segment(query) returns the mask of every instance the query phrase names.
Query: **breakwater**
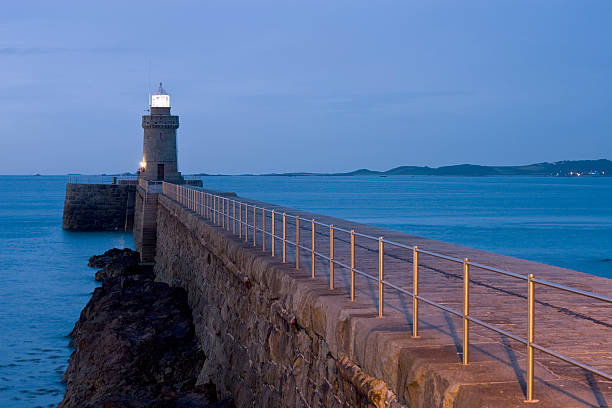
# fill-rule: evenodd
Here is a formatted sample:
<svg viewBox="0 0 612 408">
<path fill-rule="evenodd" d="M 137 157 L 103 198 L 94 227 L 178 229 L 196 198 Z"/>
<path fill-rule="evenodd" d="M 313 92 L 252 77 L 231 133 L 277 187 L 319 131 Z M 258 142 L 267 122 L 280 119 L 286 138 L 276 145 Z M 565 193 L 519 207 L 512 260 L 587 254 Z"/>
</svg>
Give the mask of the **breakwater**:
<svg viewBox="0 0 612 408">
<path fill-rule="evenodd" d="M 132 230 L 134 215 L 136 185 L 127 184 L 67 184 L 62 223 L 64 229 L 69 230 L 94 231 L 127 231 Z"/>
<path fill-rule="evenodd" d="M 198 338 L 208 358 L 199 376 L 203 382 L 215 376 L 220 394 L 233 396 L 239 405 L 277 403 L 287 406 L 331 406 L 344 403 L 354 406 L 521 406 L 525 401 L 526 351 L 522 345 L 478 327 L 471 328 L 470 365 L 463 365 L 462 324 L 453 314 L 421 304 L 419 338 L 413 338 L 412 299 L 391 290 L 383 290 L 385 311 L 382 318 L 378 284 L 367 278 L 357 277 L 354 303 L 350 297 L 350 273 L 339 264 L 346 265 L 349 243 L 346 236 L 336 236 L 336 281 L 325 258 L 315 259 L 316 278 L 312 277 L 307 250 L 298 255 L 293 247 L 286 248 L 286 263 L 280 258 L 280 223 L 276 227 L 276 257 L 271 257 L 272 240 L 266 235 L 260 208 L 274 208 L 279 216 L 284 212 L 338 226 L 337 232 L 354 229 L 373 236 L 384 236 L 392 241 L 410 243 L 457 257 L 467 256 L 476 262 L 534 274 L 587 290 L 610 293 L 610 280 L 421 238 L 328 217 L 241 199 L 251 206 L 239 209 L 241 224 L 230 218 L 232 201 L 216 197 L 213 214 L 199 191 L 192 190 L 178 202 L 171 194 L 157 193 L 155 270 L 158 279 L 187 290 Z M 608 371 L 605 355 L 611 351 L 606 334 L 609 329 L 609 309 L 579 297 L 562 298 L 554 291 L 539 290 L 536 306 L 547 312 L 538 314 L 537 341 Z M 606 406 L 611 394 L 610 385 L 543 354 L 537 356 L 535 368 L 536 394 L 541 406 Z M 526 288 L 524 281 L 508 279 L 481 270 L 471 278 L 472 315 L 522 337 L 526 331 Z M 420 262 L 422 295 L 452 310 L 462 309 L 462 265 L 445 264 L 444 259 L 426 259 L 425 252 Z M 411 258 L 404 251 L 385 250 L 385 279 L 403 287 L 410 287 Z M 357 245 L 359 269 L 376 271 L 379 266 L 378 243 L 371 245 L 362 242 Z M 316 247 L 324 252 L 331 239 L 325 228 L 314 234 Z M 283 234 L 295 240 L 297 230 L 289 225 Z M 559 328 L 564 326 L 563 337 L 558 336 Z M 265 226 L 271 227 L 269 214 Z"/>
</svg>

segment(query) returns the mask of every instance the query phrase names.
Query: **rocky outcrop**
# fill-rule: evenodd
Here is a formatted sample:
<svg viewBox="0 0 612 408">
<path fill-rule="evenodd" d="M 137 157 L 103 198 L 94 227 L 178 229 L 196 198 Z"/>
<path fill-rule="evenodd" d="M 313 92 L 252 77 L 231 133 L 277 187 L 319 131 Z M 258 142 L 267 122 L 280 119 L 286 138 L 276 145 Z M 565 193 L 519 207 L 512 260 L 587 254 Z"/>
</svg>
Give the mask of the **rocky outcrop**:
<svg viewBox="0 0 612 408">
<path fill-rule="evenodd" d="M 213 404 L 216 392 L 213 385 L 196 386 L 197 377 L 206 358 L 198 345 L 185 291 L 179 288 L 171 288 L 167 284 L 153 281 L 148 273 L 138 273 L 137 267 L 131 267 L 129 276 L 103 277 L 103 285 L 96 289 L 71 333 L 71 345 L 75 348 L 64 376 L 67 389 L 59 408 L 83 407 L 88 408 L 133 408 L 174 407 L 178 408 L 231 406 L 228 402 Z M 134 252 L 126 250 L 112 250 L 99 257 L 92 257 L 90 264 L 98 267 L 114 265 L 118 271 L 122 262 L 133 257 Z"/>
<path fill-rule="evenodd" d="M 140 256 L 139 253 L 128 248 L 124 249 L 113 248 L 100 255 L 92 256 L 89 260 L 89 267 L 102 268 L 96 273 L 95 278 L 98 281 L 103 281 L 110 278 L 125 276 L 129 276 L 146 275 L 147 278 L 153 278 L 152 271 L 139 265 Z"/>
<path fill-rule="evenodd" d="M 122 249 L 116 248 L 112 248 L 100 255 L 94 255 L 89 258 L 88 266 L 95 268 L 102 268 L 114 262 L 125 262 L 133 260 L 138 264 L 139 258 L 138 252 L 131 250 L 133 249 L 127 248 Z"/>
</svg>

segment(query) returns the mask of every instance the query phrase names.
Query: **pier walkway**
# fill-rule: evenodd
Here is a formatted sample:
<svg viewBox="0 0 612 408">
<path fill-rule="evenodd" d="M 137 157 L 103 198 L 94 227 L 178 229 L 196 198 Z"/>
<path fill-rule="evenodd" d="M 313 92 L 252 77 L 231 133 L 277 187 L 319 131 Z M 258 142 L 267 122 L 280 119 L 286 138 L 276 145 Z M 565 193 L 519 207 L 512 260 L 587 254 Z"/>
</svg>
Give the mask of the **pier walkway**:
<svg viewBox="0 0 612 408">
<path fill-rule="evenodd" d="M 612 280 L 570 270 L 451 244 L 321 215 L 247 199 L 207 193 L 204 189 L 182 187 L 165 183 L 162 192 L 246 243 L 282 260 L 293 269 L 296 276 L 309 277 L 323 296 L 332 296 L 338 308 L 362 320 L 369 329 L 368 337 L 378 337 L 388 348 L 368 351 L 368 344 L 353 344 L 354 348 L 374 359 L 386 361 L 399 389 L 411 389 L 405 378 L 413 378 L 425 370 L 437 371 L 440 380 L 449 382 L 449 390 L 471 386 L 473 406 L 608 407 L 612 402 L 612 381 L 606 377 L 612 370 Z M 413 356 L 411 366 L 397 368 L 397 354 L 408 353 Z M 414 328 L 415 271 L 418 275 L 417 299 L 418 327 Z M 529 344 L 534 357 L 532 385 L 529 373 Z M 418 259 L 418 268 L 414 268 L 415 246 Z M 571 363 L 585 364 L 588 371 Z M 574 288 L 575 292 L 564 290 L 563 286 Z M 533 325 L 531 334 L 529 328 L 531 314 Z M 469 337 L 465 336 L 466 323 L 469 328 Z M 469 344 L 467 357 L 463 344 Z M 548 280 L 562 286 L 547 285 Z M 533 302 L 530 310 L 530 285 Z"/>
</svg>

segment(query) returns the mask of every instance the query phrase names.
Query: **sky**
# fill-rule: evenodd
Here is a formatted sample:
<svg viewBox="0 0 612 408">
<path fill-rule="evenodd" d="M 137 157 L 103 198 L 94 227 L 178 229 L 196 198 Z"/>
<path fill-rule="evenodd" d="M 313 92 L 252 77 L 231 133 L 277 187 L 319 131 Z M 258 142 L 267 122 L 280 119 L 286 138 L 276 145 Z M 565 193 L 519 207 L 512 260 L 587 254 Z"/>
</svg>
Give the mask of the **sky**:
<svg viewBox="0 0 612 408">
<path fill-rule="evenodd" d="M 437 166 L 455 164 L 509 165 L 575 159 L 612 159 L 612 1 L 606 0 L 386 1 L 337 0 L 153 1 L 25 1 L 3 3 L 0 12 L 0 174 L 90 174 L 135 171 L 142 156 L 141 117 L 148 105 L 148 96 L 160 80 L 171 95 L 172 113 L 181 116 L 178 137 L 180 171 L 186 174 L 198 172 L 230 174 L 303 171 L 332 172 L 365 168 L 383 170 L 402 165 Z"/>
</svg>

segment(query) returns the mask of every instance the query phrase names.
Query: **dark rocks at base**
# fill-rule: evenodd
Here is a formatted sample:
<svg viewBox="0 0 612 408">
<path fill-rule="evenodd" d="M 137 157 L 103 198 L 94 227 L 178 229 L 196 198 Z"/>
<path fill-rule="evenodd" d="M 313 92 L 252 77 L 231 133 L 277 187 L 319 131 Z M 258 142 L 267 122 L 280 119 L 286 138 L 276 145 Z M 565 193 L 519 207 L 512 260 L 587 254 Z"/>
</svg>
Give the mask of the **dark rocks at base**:
<svg viewBox="0 0 612 408">
<path fill-rule="evenodd" d="M 129 258 L 134 258 L 138 264 L 139 258 L 139 253 L 128 248 L 121 249 L 117 248 L 113 248 L 108 250 L 101 255 L 94 255 L 89 258 L 88 266 L 96 268 L 100 268 L 104 267 L 114 261 L 118 259 Z"/>
<path fill-rule="evenodd" d="M 214 385 L 196 386 L 197 379 L 205 358 L 198 346 L 186 293 L 183 289 L 169 287 L 166 283 L 155 282 L 145 274 L 136 279 L 131 276 L 105 278 L 102 287 L 97 287 L 71 333 L 71 345 L 75 348 L 64 376 L 67 389 L 59 408 L 156 408 L 229 407 L 234 405 L 227 401 L 211 404 L 216 394 Z M 100 265 L 101 258 L 92 258 L 91 264 Z M 116 257 L 110 254 L 111 261 L 105 260 L 107 266 Z"/>
<path fill-rule="evenodd" d="M 95 279 L 102 282 L 107 279 L 116 277 L 146 274 L 147 278 L 152 276 L 152 270 L 139 266 L 140 258 L 139 253 L 128 248 L 123 249 L 113 248 L 100 255 L 94 255 L 89 260 L 89 266 L 102 269 L 95 274 Z"/>
</svg>

